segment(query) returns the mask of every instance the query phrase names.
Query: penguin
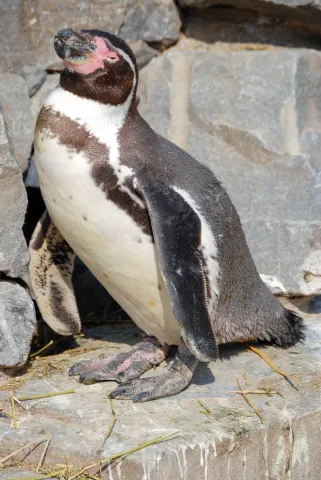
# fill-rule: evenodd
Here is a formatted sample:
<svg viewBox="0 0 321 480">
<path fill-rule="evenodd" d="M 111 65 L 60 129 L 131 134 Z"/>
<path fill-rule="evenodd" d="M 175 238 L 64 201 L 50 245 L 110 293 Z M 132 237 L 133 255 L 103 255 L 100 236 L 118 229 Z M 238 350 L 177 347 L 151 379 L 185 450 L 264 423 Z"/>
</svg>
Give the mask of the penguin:
<svg viewBox="0 0 321 480">
<path fill-rule="evenodd" d="M 69 374 L 79 376 L 79 381 L 86 384 L 111 380 L 120 383 L 109 397 L 142 402 L 177 394 L 189 386 L 198 363 L 218 359 L 219 345 L 232 342 L 265 341 L 287 348 L 304 338 L 304 326 L 300 316 L 284 308 L 261 280 L 249 251 L 239 217 L 226 191 L 210 170 L 177 146 L 156 133 L 140 115 L 136 107 L 138 72 L 135 57 L 126 43 L 115 35 L 98 30 L 82 30 L 78 32 L 65 27 L 55 36 L 54 45 L 57 54 L 65 64 L 59 84 L 48 97 L 38 117 L 35 130 L 35 163 L 41 190 L 47 209 L 36 228 L 30 244 L 30 273 L 33 291 L 43 317 L 58 334 L 69 335 L 80 332 L 81 324 L 71 280 L 75 256 L 79 257 L 142 331 L 142 340 L 129 352 L 80 362 L 72 367 Z M 179 347 L 165 374 L 140 378 L 142 374 L 165 359 L 172 345 Z"/>
</svg>

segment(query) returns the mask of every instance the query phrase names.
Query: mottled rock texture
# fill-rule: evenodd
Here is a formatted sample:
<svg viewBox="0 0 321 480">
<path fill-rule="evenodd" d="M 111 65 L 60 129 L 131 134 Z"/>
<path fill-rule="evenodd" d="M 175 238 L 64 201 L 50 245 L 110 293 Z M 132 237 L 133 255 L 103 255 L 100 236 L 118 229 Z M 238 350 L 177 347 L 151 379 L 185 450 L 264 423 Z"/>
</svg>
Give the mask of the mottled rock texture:
<svg viewBox="0 0 321 480">
<path fill-rule="evenodd" d="M 30 97 L 34 95 L 39 89 L 42 86 L 46 79 L 46 71 L 39 67 L 36 67 L 24 66 L 19 73 L 25 80 L 27 84 L 28 88 L 29 95 Z"/>
<path fill-rule="evenodd" d="M 0 271 L 11 277 L 22 277 L 26 271 L 29 259 L 29 255 L 24 237 L 22 233 L 22 227 L 26 210 L 27 196 L 23 185 L 21 172 L 14 156 L 13 145 L 7 134 L 5 121 L 0 108 L 0 213 Z"/>
<path fill-rule="evenodd" d="M 321 86 L 319 76 L 321 65 L 321 54 L 313 51 L 284 49 L 271 51 L 205 52 L 172 51 L 154 60 L 142 71 L 139 108 L 143 115 L 157 131 L 189 151 L 193 156 L 213 170 L 226 187 L 240 214 L 250 248 L 260 273 L 274 277 L 274 281 L 279 283 L 280 290 L 289 294 L 311 294 L 321 292 L 321 189 L 320 131 L 321 105 Z"/>
<path fill-rule="evenodd" d="M 219 5 L 221 6 L 236 7 L 239 9 L 248 9 L 253 11 L 257 11 L 263 14 L 271 16 L 271 15 L 282 19 L 287 18 L 292 18 L 308 24 L 319 26 L 321 15 L 321 4 L 320 0 L 237 0 L 178 0 L 179 5 L 182 7 L 207 8 Z"/>
<path fill-rule="evenodd" d="M 103 449 L 102 458 L 122 452 L 159 437 L 174 433 L 172 438 L 127 456 L 103 471 L 103 480 L 210 480 L 215 479 L 234 480 L 243 478 L 249 480 L 320 480 L 320 444 L 319 440 L 321 416 L 320 405 L 321 381 L 320 363 L 321 355 L 321 323 L 317 316 L 307 317 L 307 341 L 288 350 L 269 347 L 263 349 L 265 355 L 288 374 L 294 374 L 293 381 L 298 390 L 294 389 L 285 379 L 275 372 L 258 356 L 239 345 L 222 348 L 220 359 L 207 365 L 200 365 L 189 388 L 177 396 L 139 404 L 118 400 L 113 402 L 117 417 L 115 426 Z M 27 401 L 22 404 L 29 410 L 19 410 L 18 429 L 14 430 L 10 421 L 0 423 L 0 459 L 31 441 L 52 436 L 45 460 L 46 473 L 59 469 L 55 465 L 67 463 L 81 468 L 99 461 L 99 452 L 112 418 L 111 406 L 106 393 L 116 387 L 115 382 L 100 383 L 93 385 L 80 384 L 67 373 L 70 365 L 84 358 L 126 351 L 137 339 L 133 326 L 121 325 L 86 330 L 86 336 L 79 339 L 79 350 L 74 350 L 72 356 L 53 357 L 51 361 L 59 367 L 59 371 L 51 369 L 46 377 L 34 379 L 31 372 L 24 377 L 27 382 L 15 392 L 16 396 L 55 392 L 74 388 L 76 393 Z M 44 443 L 30 447 L 16 456 L 16 461 L 23 457 L 25 466 L 35 470 L 44 447 Z M 236 378 L 245 390 L 270 389 L 271 395 L 248 395 L 262 417 L 263 424 L 241 395 L 233 392 L 238 389 Z M 10 409 L 8 392 L 0 391 L 0 401 L 6 411 Z M 149 374 L 162 374 L 168 365 L 164 362 Z M 41 372 L 45 361 L 39 360 L 37 365 Z M 99 474 L 99 466 L 89 472 L 94 475 Z"/>
<path fill-rule="evenodd" d="M 28 165 L 28 159 L 30 152 L 33 136 L 33 122 L 30 108 L 28 87 L 26 82 L 21 76 L 8 73 L 0 73 L 0 105 L 7 124 L 9 134 L 12 139 L 15 157 L 18 161 L 21 171 L 24 172 Z"/>
<path fill-rule="evenodd" d="M 14 282 L 0 279 L 0 367 L 18 367 L 24 365 L 28 357 L 30 349 L 30 344 L 35 328 L 36 323 L 34 307 L 32 300 L 26 290 L 21 286 Z"/>
<path fill-rule="evenodd" d="M 7 131 L 7 126 L 0 108 L 0 367 L 20 367 L 26 362 L 30 349 L 30 343 L 34 331 L 36 320 L 33 303 L 27 291 L 21 286 L 7 277 L 24 278 L 28 268 L 29 255 L 25 239 L 22 232 L 27 203 L 27 197 L 22 179 L 22 175 L 15 157 L 13 145 Z M 9 75 L 7 80 L 11 80 L 15 89 L 16 75 Z M 3 84 L 0 79 L 0 89 L 2 96 L 4 91 Z M 4 103 L 4 108 L 11 103 L 7 98 L 8 103 Z M 12 113 L 9 108 L 9 119 Z"/>
<path fill-rule="evenodd" d="M 56 60 L 53 44 L 53 38 L 59 29 L 67 26 L 76 29 L 96 28 L 118 34 L 128 41 L 143 40 L 154 44 L 162 48 L 176 42 L 180 31 L 181 23 L 178 11 L 173 0 L 153 0 L 138 2 L 134 0 L 86 0 L 82 1 L 72 0 L 67 2 L 63 0 L 39 0 L 35 2 L 31 0 L 2 0 L 0 4 L 1 8 L 0 25 L 0 41 L 2 48 L 0 60 L 0 70 L 17 72 L 25 65 L 45 67 Z"/>
</svg>

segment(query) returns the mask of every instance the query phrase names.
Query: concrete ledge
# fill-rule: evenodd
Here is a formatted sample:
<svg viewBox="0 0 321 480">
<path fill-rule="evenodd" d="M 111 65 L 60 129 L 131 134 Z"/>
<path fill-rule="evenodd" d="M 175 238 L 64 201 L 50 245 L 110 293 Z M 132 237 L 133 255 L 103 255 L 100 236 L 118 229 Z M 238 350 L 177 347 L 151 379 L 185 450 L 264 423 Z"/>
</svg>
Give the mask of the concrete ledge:
<svg viewBox="0 0 321 480">
<path fill-rule="evenodd" d="M 274 364 L 290 374 L 294 374 L 294 383 L 299 390 L 295 390 L 284 378 L 277 374 L 258 356 L 239 345 L 223 348 L 220 361 L 207 366 L 201 365 L 190 388 L 175 397 L 142 404 L 133 404 L 127 401 L 114 401 L 118 417 L 112 434 L 105 444 L 103 458 L 128 449 L 146 441 L 178 431 L 173 438 L 126 457 L 104 471 L 104 478 L 111 480 L 136 480 L 177 479 L 190 480 L 222 478 L 227 479 L 267 479 L 316 480 L 320 478 L 321 460 L 320 434 L 321 424 L 321 321 L 311 316 L 307 318 L 307 338 L 305 343 L 285 351 L 271 347 L 260 347 Z M 31 377 L 43 374 L 46 360 L 37 360 L 26 376 L 28 381 L 16 391 L 16 395 L 33 395 L 37 393 L 60 391 L 75 388 L 74 394 L 22 402 L 25 409 L 18 408 L 18 430 L 8 423 L 0 422 L 0 459 L 33 440 L 52 434 L 52 439 L 46 458 L 45 467 L 64 463 L 66 458 L 73 466 L 83 466 L 99 460 L 98 453 L 112 417 L 111 406 L 105 394 L 117 385 L 111 382 L 86 386 L 67 376 L 67 368 L 80 359 L 95 356 L 107 351 L 114 354 L 129 348 L 137 341 L 136 330 L 130 325 L 124 325 L 120 328 L 104 327 L 87 330 L 87 338 L 79 337 L 79 350 L 88 349 L 87 353 L 57 356 L 53 357 L 60 371 L 37 379 Z M 263 416 L 263 424 L 241 396 L 231 392 L 237 389 L 236 377 L 245 390 L 270 389 L 279 393 L 271 395 L 250 395 L 251 400 Z M 43 443 L 20 458 L 24 467 L 35 468 L 43 450 Z M 8 392 L 0 390 L 0 407 L 10 411 Z M 212 413 L 204 414 L 199 399 Z M 153 374 L 161 374 L 165 364 L 157 368 Z"/>
</svg>

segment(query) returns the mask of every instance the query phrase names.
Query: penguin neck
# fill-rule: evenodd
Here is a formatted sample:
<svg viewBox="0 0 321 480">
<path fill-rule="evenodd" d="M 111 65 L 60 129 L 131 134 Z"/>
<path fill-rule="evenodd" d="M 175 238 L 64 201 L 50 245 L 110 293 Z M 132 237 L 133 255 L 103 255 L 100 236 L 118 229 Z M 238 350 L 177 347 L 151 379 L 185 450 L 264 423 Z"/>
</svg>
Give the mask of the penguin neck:
<svg viewBox="0 0 321 480">
<path fill-rule="evenodd" d="M 106 129 L 111 130 L 116 134 L 120 130 L 125 123 L 127 118 L 132 116 L 137 109 L 135 103 L 135 93 L 134 88 L 123 104 L 113 105 L 101 103 L 97 101 L 78 96 L 58 85 L 51 93 L 47 99 L 45 106 L 51 107 L 60 114 L 65 115 L 88 129 L 92 133 L 99 137 L 99 131 L 103 136 Z"/>
</svg>

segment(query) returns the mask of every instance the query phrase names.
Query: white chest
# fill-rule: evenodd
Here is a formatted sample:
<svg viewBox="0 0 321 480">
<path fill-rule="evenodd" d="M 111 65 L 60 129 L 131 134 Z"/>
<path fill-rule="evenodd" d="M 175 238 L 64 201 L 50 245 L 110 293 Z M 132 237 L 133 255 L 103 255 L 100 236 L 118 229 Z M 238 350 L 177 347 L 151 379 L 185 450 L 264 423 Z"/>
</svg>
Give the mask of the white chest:
<svg viewBox="0 0 321 480">
<path fill-rule="evenodd" d="M 36 148 L 35 161 L 42 193 L 50 215 L 63 236 L 81 259 L 116 300 L 127 312 L 139 327 L 158 338 L 162 342 L 173 344 L 180 343 L 180 329 L 172 314 L 169 302 L 159 270 L 152 240 L 125 210 L 108 198 L 108 193 L 98 185 L 92 174 L 92 165 L 88 160 L 88 156 L 81 152 L 75 152 L 54 135 L 44 135 L 40 132 L 35 143 Z M 117 170 L 119 187 L 127 176 L 132 173 L 129 168 L 120 164 L 116 130 L 111 128 L 106 136 L 99 141 L 105 141 L 111 156 L 105 159 Z M 136 205 L 138 209 L 143 205 Z"/>
</svg>

